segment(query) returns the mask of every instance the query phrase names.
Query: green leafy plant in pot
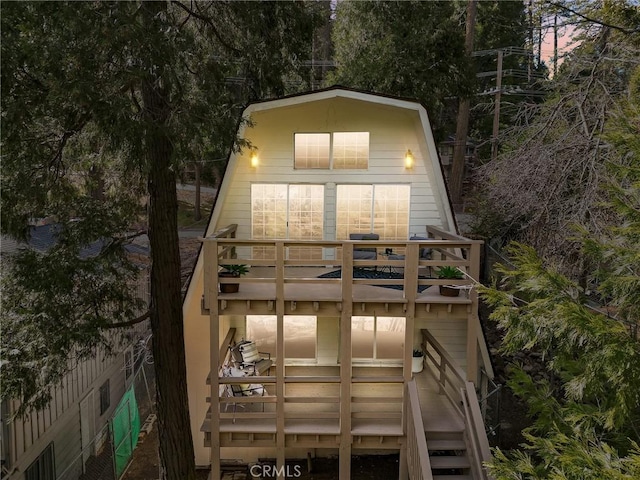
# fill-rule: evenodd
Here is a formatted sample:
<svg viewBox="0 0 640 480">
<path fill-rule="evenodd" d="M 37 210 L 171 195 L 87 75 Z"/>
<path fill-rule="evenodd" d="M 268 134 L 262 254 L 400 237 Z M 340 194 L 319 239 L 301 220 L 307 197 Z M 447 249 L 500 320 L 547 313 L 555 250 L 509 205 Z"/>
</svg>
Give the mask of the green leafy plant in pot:
<svg viewBox="0 0 640 480">
<path fill-rule="evenodd" d="M 456 267 L 452 266 L 443 266 L 436 271 L 438 279 L 451 279 L 449 280 L 457 279 L 455 280 L 464 278 L 463 272 Z M 452 297 L 458 296 L 461 290 L 455 286 L 445 285 L 439 285 L 440 295 Z"/>
<path fill-rule="evenodd" d="M 228 278 L 238 278 L 243 275 L 247 274 L 249 270 L 247 265 L 241 264 L 230 264 L 228 265 L 220 265 L 224 270 L 220 271 L 218 274 L 219 277 Z M 233 293 L 238 292 L 239 288 L 239 283 L 220 283 L 220 293 Z"/>
</svg>

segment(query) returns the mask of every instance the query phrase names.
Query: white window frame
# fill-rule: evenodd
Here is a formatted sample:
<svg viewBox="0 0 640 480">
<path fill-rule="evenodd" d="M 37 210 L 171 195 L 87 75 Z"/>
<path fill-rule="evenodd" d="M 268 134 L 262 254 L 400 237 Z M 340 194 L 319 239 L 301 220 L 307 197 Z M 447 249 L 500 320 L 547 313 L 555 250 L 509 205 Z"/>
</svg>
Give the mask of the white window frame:
<svg viewBox="0 0 640 480">
<path fill-rule="evenodd" d="M 370 161 L 370 132 L 366 131 L 338 131 L 334 132 L 298 132 L 294 133 L 293 144 L 293 166 L 295 170 L 358 170 L 363 171 L 368 170 Z M 336 148 L 335 139 L 336 135 L 341 136 L 353 135 L 362 136 L 366 136 L 366 165 L 362 166 L 358 166 L 358 157 L 356 154 L 356 166 L 351 167 L 347 166 L 336 166 L 335 160 L 336 156 Z M 317 166 L 302 166 L 297 164 L 298 150 L 306 149 L 308 151 L 308 145 L 298 145 L 297 140 L 299 136 L 313 136 L 315 135 L 324 137 L 328 135 L 328 157 L 326 160 L 326 166 L 324 166 L 324 159 L 320 160 Z M 364 142 L 359 143 L 357 140 L 351 147 L 357 151 L 359 147 L 363 146 Z"/>
<path fill-rule="evenodd" d="M 399 184 L 338 184 L 336 187 L 336 240 L 344 240 L 348 239 L 350 233 L 379 233 L 381 239 L 390 240 L 405 240 L 409 237 L 411 197 L 411 184 L 397 183 Z M 376 189 L 389 186 L 402 187 L 406 188 L 406 199 L 407 215 L 406 224 L 400 225 L 394 223 L 396 231 L 402 228 L 403 232 L 392 236 L 386 235 L 376 225 Z M 338 214 L 338 209 L 345 210 L 341 203 L 341 196 L 340 191 L 350 187 L 370 187 L 371 191 L 370 218 L 369 225 L 354 225 L 348 224 L 345 226 L 339 221 Z M 341 232 L 344 227 L 345 231 Z"/>
</svg>

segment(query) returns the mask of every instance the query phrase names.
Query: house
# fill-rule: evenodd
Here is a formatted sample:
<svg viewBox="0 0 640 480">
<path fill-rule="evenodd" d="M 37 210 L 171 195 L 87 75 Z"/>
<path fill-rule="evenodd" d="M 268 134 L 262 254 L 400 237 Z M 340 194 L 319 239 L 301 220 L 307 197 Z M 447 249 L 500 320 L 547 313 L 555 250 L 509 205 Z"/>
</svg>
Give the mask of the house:
<svg viewBox="0 0 640 480">
<path fill-rule="evenodd" d="M 113 353 L 109 355 L 103 348 L 97 348 L 94 356 L 79 361 L 70 354 L 67 372 L 51 392 L 51 400 L 45 408 L 31 411 L 23 416 L 14 416 L 20 405 L 17 399 L 3 399 L 1 406 L 2 428 L 0 432 L 0 459 L 2 466 L 1 479 L 6 480 L 73 480 L 84 478 L 113 478 L 114 463 L 110 430 L 110 423 L 125 393 L 135 380 L 144 346 L 138 341 L 148 335 L 148 320 L 128 329 Z M 31 227 L 28 244 L 13 241 L 9 238 L 2 237 L 2 262 L 10 262 L 13 254 L 20 248 L 28 248 L 43 252 L 55 245 L 58 225 L 54 223 L 45 223 Z M 139 282 L 133 286 L 140 298 L 147 300 L 149 295 L 147 275 L 141 275 Z M 104 242 L 98 241 L 89 245 L 80 252 L 81 259 L 98 254 Z M 141 256 L 149 256 L 144 247 L 132 245 L 127 248 L 130 254 Z"/>
<path fill-rule="evenodd" d="M 456 473 L 469 478 L 485 478 L 482 462 L 490 456 L 477 394 L 492 371 L 477 314 L 478 299 L 472 282 L 478 278 L 480 242 L 458 236 L 427 114 L 420 103 L 337 87 L 327 89 L 253 104 L 246 108 L 239 134 L 250 146 L 231 154 L 183 306 L 190 416 L 197 466 L 212 469 L 211 478 L 219 478 L 220 469 L 228 463 L 250 463 L 253 475 L 264 467 L 284 478 L 292 460 L 318 456 L 338 455 L 340 479 L 349 479 L 352 454 L 399 454 L 398 478 L 430 478 L 434 472 Z M 261 352 L 266 368 L 255 368 L 255 359 L 239 359 L 234 353 L 246 343 Z M 463 279 L 443 280 L 434 275 L 444 264 L 464 271 Z M 224 278 L 224 265 L 247 265 L 249 273 L 238 278 Z M 439 285 L 452 284 L 460 295 L 453 297 L 439 294 Z M 236 293 L 221 293 L 218 285 L 240 284 Z M 425 355 L 413 373 L 413 350 Z"/>
</svg>

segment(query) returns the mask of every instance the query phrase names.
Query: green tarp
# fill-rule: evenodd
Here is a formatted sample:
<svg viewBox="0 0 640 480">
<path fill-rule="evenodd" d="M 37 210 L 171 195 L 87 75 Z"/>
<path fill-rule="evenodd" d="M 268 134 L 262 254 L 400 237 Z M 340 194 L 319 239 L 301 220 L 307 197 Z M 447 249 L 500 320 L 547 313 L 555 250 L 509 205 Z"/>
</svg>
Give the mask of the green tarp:
<svg viewBox="0 0 640 480">
<path fill-rule="evenodd" d="M 132 385 L 124 395 L 115 411 L 112 421 L 112 429 L 116 474 L 116 478 L 120 478 L 127 466 L 138 440 L 140 429 L 140 419 L 134 391 Z"/>
</svg>

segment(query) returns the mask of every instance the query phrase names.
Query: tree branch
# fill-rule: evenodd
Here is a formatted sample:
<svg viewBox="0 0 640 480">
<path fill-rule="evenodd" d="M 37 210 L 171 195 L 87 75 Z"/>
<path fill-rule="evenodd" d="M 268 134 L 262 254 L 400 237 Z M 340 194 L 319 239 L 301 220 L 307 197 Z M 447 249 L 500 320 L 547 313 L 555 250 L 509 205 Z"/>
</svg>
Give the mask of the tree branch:
<svg viewBox="0 0 640 480">
<path fill-rule="evenodd" d="M 640 32 L 640 26 L 633 29 L 607 23 L 601 20 L 596 19 L 583 14 L 571 8 L 561 4 L 554 2 L 548 2 L 548 4 L 558 8 L 565 11 L 569 12 L 587 21 L 593 23 L 609 28 L 615 29 L 620 31 L 626 34 L 631 34 L 635 33 Z"/>
<path fill-rule="evenodd" d="M 172 0 L 172 4 L 176 5 L 186 12 L 187 14 L 196 18 L 204 22 L 209 26 L 212 31 L 214 35 L 223 46 L 228 49 L 237 54 L 243 53 L 238 49 L 234 47 L 225 40 L 223 38 L 221 34 L 220 34 L 210 18 L 201 14 L 196 12 L 188 7 L 178 0 Z"/>
<path fill-rule="evenodd" d="M 150 317 L 150 311 L 147 311 L 142 315 L 134 319 L 125 322 L 121 322 L 109 324 L 100 327 L 103 329 L 109 329 L 122 328 L 132 326 L 142 322 Z"/>
</svg>

